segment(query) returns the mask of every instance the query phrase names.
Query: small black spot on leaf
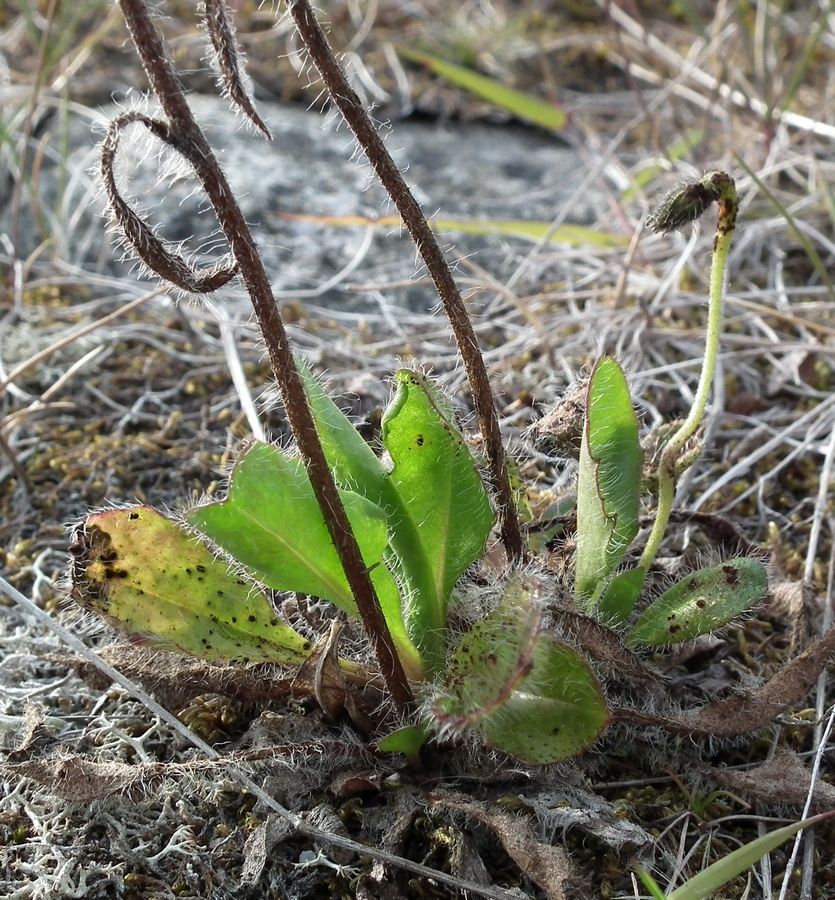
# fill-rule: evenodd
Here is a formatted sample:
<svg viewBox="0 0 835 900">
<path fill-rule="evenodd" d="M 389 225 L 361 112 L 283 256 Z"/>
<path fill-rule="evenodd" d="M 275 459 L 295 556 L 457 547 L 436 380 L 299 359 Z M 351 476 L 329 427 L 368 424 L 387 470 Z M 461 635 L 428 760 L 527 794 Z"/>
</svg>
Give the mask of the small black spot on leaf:
<svg viewBox="0 0 835 900">
<path fill-rule="evenodd" d="M 739 580 L 739 573 L 736 567 L 729 565 L 722 566 L 722 571 L 725 577 L 726 583 L 731 586 L 738 584 Z"/>
</svg>

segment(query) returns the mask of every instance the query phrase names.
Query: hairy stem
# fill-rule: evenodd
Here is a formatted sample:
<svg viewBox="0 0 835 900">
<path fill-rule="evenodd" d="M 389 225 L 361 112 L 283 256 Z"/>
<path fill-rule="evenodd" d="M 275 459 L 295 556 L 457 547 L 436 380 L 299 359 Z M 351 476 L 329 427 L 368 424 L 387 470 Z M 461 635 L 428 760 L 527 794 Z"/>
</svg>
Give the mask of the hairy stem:
<svg viewBox="0 0 835 900">
<path fill-rule="evenodd" d="M 714 200 L 720 204 L 710 275 L 708 315 L 703 363 L 699 384 L 690 414 L 664 447 L 659 468 L 658 504 L 654 523 L 639 566 L 646 571 L 654 560 L 660 547 L 673 506 L 678 459 L 684 446 L 696 432 L 703 418 L 712 387 L 720 341 L 722 308 L 727 262 L 738 212 L 738 200 L 734 180 L 724 172 L 711 172 L 695 185 L 689 185 L 676 191 L 649 220 L 650 226 L 659 231 L 673 230 L 701 215 Z"/>
<path fill-rule="evenodd" d="M 412 693 L 394 646 L 378 600 L 339 495 L 318 436 L 301 377 L 293 359 L 289 341 L 262 262 L 249 229 L 226 178 L 187 103 L 182 86 L 166 53 L 160 36 L 151 20 L 144 0 L 118 0 L 153 89 L 168 119 L 170 142 L 192 164 L 212 205 L 249 293 L 293 433 L 328 530 L 338 554 L 365 626 L 372 641 L 381 672 L 394 702 L 401 708 L 412 702 Z"/>
<path fill-rule="evenodd" d="M 398 211 L 427 267 L 451 324 L 471 387 L 474 403 L 488 458 L 490 477 L 497 499 L 502 539 L 508 554 L 513 560 L 522 560 L 524 553 L 522 535 L 513 497 L 497 415 L 487 373 L 473 326 L 446 259 L 418 204 L 340 66 L 307 0 L 287 0 L 300 36 L 327 88 L 330 97 L 355 135 L 370 163 Z"/>
</svg>

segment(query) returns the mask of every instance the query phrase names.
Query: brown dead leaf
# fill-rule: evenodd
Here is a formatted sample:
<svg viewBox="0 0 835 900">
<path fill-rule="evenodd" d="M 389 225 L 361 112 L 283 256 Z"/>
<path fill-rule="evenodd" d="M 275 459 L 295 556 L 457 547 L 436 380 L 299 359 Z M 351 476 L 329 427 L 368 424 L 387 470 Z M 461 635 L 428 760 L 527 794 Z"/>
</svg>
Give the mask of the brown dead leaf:
<svg viewBox="0 0 835 900">
<path fill-rule="evenodd" d="M 735 524 L 728 518 L 712 513 L 688 510 L 673 510 L 670 515 L 670 523 L 696 526 L 705 536 L 709 538 L 719 552 L 729 555 L 743 555 L 762 556 L 763 552 L 760 546 L 748 540 Z"/>
<path fill-rule="evenodd" d="M 818 356 L 814 351 L 810 352 L 801 347 L 772 360 L 773 368 L 766 384 L 766 395 L 772 397 L 784 392 L 791 393 L 793 388 L 804 383 L 814 385 L 818 382 L 817 369 Z"/>
<path fill-rule="evenodd" d="M 647 666 L 639 657 L 626 647 L 620 637 L 615 632 L 593 619 L 561 606 L 552 603 L 548 608 L 548 612 L 557 626 L 558 632 L 572 637 L 592 659 L 608 664 L 628 676 L 643 681 L 664 682 L 664 677 Z"/>
<path fill-rule="evenodd" d="M 45 749 L 54 745 L 56 738 L 47 728 L 44 710 L 29 702 L 25 707 L 24 723 L 16 746 L 7 753 L 6 757 L 9 762 L 23 762 L 37 755 L 42 754 Z"/>
<path fill-rule="evenodd" d="M 545 844 L 538 840 L 526 820 L 510 813 L 498 813 L 464 795 L 448 792 L 437 792 L 429 795 L 430 805 L 464 813 L 476 819 L 494 832 L 507 852 L 525 874 L 533 880 L 550 900 L 567 900 L 566 886 L 572 875 L 570 862 L 563 849 Z"/>
<path fill-rule="evenodd" d="M 167 705 L 182 706 L 198 695 L 211 693 L 246 702 L 267 702 L 292 695 L 292 679 L 275 678 L 275 667 L 264 665 L 233 665 L 205 661 L 133 646 L 122 640 L 98 649 L 98 656 L 115 667 L 124 675 L 152 692 Z M 39 657 L 72 668 L 88 684 L 99 690 L 105 690 L 112 683 L 95 666 L 73 653 L 54 649 L 39 649 Z M 310 696 L 307 689 L 302 696 Z"/>
<path fill-rule="evenodd" d="M 579 458 L 589 379 L 584 378 L 570 387 L 559 401 L 540 419 L 531 426 L 531 435 L 539 448 L 550 454 Z"/>
<path fill-rule="evenodd" d="M 316 645 L 305 662 L 300 668 L 293 684 L 295 693 L 302 685 L 308 685 L 320 707 L 328 718 L 336 720 L 346 711 L 357 727 L 367 733 L 372 732 L 373 726 L 368 717 L 359 708 L 347 687 L 345 679 L 339 665 L 338 648 L 338 638 L 343 625 L 334 619 L 328 632 Z"/>
<path fill-rule="evenodd" d="M 755 393 L 747 391 L 738 391 L 731 394 L 728 398 L 726 404 L 726 412 L 732 415 L 751 416 L 758 412 L 768 408 L 769 404 L 759 395 Z"/>
<path fill-rule="evenodd" d="M 356 894 L 357 900 L 401 900 L 402 894 L 395 886 L 386 881 L 379 881 L 368 875 L 362 875 L 357 883 Z"/>
<path fill-rule="evenodd" d="M 274 845 L 288 836 L 292 833 L 292 825 L 285 819 L 280 818 L 270 814 L 265 821 L 261 822 L 248 836 L 243 848 L 243 854 L 244 860 L 241 871 L 241 883 L 246 886 L 252 887 L 258 884 L 270 852 Z"/>
<path fill-rule="evenodd" d="M 269 825 L 269 821 L 263 821 L 249 834 L 244 844 L 243 851 L 244 861 L 241 870 L 241 884 L 247 887 L 252 887 L 258 883 L 260 879 L 267 860 L 268 847 L 267 842 Z"/>
<path fill-rule="evenodd" d="M 115 795 L 138 797 L 147 795 L 166 773 L 171 775 L 173 767 L 156 764 L 135 766 L 115 761 L 100 763 L 76 756 L 53 759 L 44 759 L 0 766 L 0 770 L 31 779 L 47 788 L 52 792 L 70 801 L 87 803 Z"/>
<path fill-rule="evenodd" d="M 323 832 L 348 838 L 349 834 L 344 823 L 339 817 L 333 807 L 326 803 L 321 803 L 303 813 L 302 817 L 305 823 Z M 350 864 L 354 858 L 354 852 L 335 845 L 324 845 L 330 859 L 339 864 L 344 865 Z M 317 842 L 317 846 L 323 846 Z"/>
<path fill-rule="evenodd" d="M 745 771 L 718 768 L 694 761 L 688 761 L 690 765 L 705 773 L 715 782 L 733 791 L 741 793 L 749 798 L 762 800 L 768 803 L 785 804 L 802 809 L 806 802 L 811 782 L 811 772 L 792 751 L 780 748 L 771 760 L 756 768 Z M 818 780 L 813 789 L 812 812 L 819 813 L 835 809 L 835 786 Z"/>
<path fill-rule="evenodd" d="M 767 606 L 764 613 L 789 624 L 791 631 L 790 646 L 792 650 L 805 644 L 812 632 L 813 624 L 819 617 L 817 600 L 810 586 L 795 580 L 780 580 L 770 586 Z"/>
<path fill-rule="evenodd" d="M 343 800 L 365 794 L 378 794 L 382 788 L 383 773 L 367 770 L 363 772 L 350 771 L 337 774 L 328 787 L 328 791 L 338 799 Z"/>
<path fill-rule="evenodd" d="M 766 725 L 787 708 L 802 701 L 810 691 L 817 678 L 835 651 L 835 629 L 831 629 L 822 638 L 786 665 L 761 688 L 739 696 L 734 696 L 708 705 L 688 718 L 693 733 L 701 732 L 718 737 L 729 737 L 753 731 Z"/>
<path fill-rule="evenodd" d="M 451 836 L 450 858 L 449 863 L 451 872 L 457 877 L 481 885 L 491 885 L 492 880 L 486 867 L 474 843 L 470 837 L 461 831 L 455 830 Z"/>
<path fill-rule="evenodd" d="M 818 354 L 814 352 L 807 352 L 799 364 L 797 370 L 798 377 L 800 381 L 812 387 L 816 387 L 820 384 L 821 380 L 820 374 L 818 370 L 818 366 L 820 358 Z"/>
<path fill-rule="evenodd" d="M 786 665 L 762 687 L 711 703 L 691 714 L 679 717 L 669 717 L 621 708 L 613 710 L 613 716 L 639 725 L 659 727 L 671 733 L 685 736 L 726 738 L 738 736 L 764 727 L 787 708 L 802 701 L 835 651 L 835 628 L 832 628 L 814 644 Z"/>
</svg>

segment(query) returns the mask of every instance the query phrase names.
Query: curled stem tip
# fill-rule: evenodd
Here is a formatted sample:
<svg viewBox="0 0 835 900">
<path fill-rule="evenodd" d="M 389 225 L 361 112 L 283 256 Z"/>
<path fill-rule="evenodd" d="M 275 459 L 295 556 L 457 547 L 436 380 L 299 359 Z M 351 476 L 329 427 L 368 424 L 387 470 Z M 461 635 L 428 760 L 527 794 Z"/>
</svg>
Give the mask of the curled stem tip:
<svg viewBox="0 0 835 900">
<path fill-rule="evenodd" d="M 655 232 L 668 233 L 695 221 L 715 202 L 720 204 L 711 267 L 705 346 L 701 375 L 690 413 L 684 422 L 665 445 L 661 459 L 656 517 L 641 559 L 641 568 L 648 570 L 658 552 L 673 505 L 679 460 L 686 443 L 696 432 L 704 416 L 715 373 L 720 341 L 722 305 L 727 261 L 738 212 L 738 199 L 734 179 L 725 172 L 716 171 L 705 174 L 699 182 L 680 186 L 672 191 L 646 222 Z M 698 456 L 698 451 L 688 459 L 688 466 L 693 464 Z"/>
</svg>

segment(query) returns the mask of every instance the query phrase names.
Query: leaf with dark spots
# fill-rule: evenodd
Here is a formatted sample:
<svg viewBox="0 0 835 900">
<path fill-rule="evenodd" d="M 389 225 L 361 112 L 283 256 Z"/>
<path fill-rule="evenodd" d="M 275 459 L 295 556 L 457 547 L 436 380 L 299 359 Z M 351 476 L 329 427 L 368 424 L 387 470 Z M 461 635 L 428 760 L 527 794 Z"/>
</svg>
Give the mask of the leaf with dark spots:
<svg viewBox="0 0 835 900">
<path fill-rule="evenodd" d="M 486 743 L 534 766 L 560 761 L 580 753 L 593 743 L 608 723 L 609 716 L 600 685 L 583 657 L 543 628 L 543 618 L 535 597 L 535 584 L 519 576 L 507 589 L 502 603 L 466 633 L 450 660 L 443 692 L 432 705 L 433 717 L 441 727 L 455 731 L 474 728 Z"/>
<path fill-rule="evenodd" d="M 91 515 L 74 533 L 71 549 L 73 556 L 71 596 L 79 605 L 103 617 L 134 642 L 193 655 L 204 659 L 262 661 L 298 666 L 307 658 L 312 646 L 288 626 L 278 621 L 266 597 L 253 585 L 232 574 L 224 561 L 216 559 L 206 546 L 185 532 L 179 525 L 152 508 L 145 506 L 126 510 L 111 510 Z"/>
<path fill-rule="evenodd" d="M 760 561 L 747 557 L 742 557 L 707 569 L 699 570 L 684 578 L 655 600 L 639 618 L 626 641 L 629 647 L 651 646 L 680 643 L 710 632 L 727 624 L 764 598 L 767 587 L 767 575 Z"/>
</svg>

